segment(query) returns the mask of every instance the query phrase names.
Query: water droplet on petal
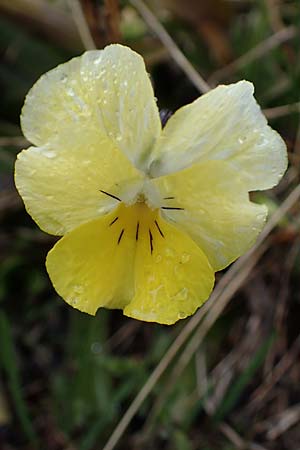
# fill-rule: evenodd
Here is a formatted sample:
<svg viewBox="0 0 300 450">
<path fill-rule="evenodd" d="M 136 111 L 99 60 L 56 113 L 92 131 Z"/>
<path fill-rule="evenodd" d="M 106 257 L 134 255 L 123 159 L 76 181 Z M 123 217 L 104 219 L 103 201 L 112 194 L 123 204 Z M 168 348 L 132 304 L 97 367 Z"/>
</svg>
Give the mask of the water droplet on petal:
<svg viewBox="0 0 300 450">
<path fill-rule="evenodd" d="M 181 257 L 181 260 L 182 264 L 186 264 L 188 261 L 189 263 L 189 261 L 191 257 L 189 254 L 185 253 L 183 253 Z"/>
<path fill-rule="evenodd" d="M 179 312 L 178 314 L 178 318 L 181 319 L 185 319 L 183 318 L 187 317 L 187 314 L 183 312 Z"/>
<path fill-rule="evenodd" d="M 71 88 L 67 88 L 66 91 L 67 95 L 71 97 L 74 97 L 75 93 L 73 89 Z"/>
<path fill-rule="evenodd" d="M 56 156 L 56 152 L 49 150 L 44 150 L 43 153 L 44 157 L 45 155 L 46 157 L 52 159 L 50 158 L 55 158 Z"/>
<path fill-rule="evenodd" d="M 183 301 L 181 300 L 186 300 L 188 297 L 189 292 L 188 288 L 185 287 L 183 288 L 177 292 L 175 296 L 174 295 L 174 300 Z"/>
<path fill-rule="evenodd" d="M 76 307 L 79 302 L 79 299 L 76 297 L 71 297 L 69 300 L 69 304 L 72 306 Z"/>
<path fill-rule="evenodd" d="M 175 253 L 173 249 L 168 247 L 168 248 L 165 249 L 165 255 L 169 257 L 171 257 L 175 256 Z"/>
</svg>

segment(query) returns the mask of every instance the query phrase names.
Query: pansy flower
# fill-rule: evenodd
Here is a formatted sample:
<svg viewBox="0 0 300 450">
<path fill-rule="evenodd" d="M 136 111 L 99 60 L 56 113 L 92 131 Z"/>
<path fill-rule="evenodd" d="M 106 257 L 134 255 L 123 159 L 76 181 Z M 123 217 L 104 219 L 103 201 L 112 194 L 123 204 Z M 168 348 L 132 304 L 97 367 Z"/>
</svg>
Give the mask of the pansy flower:
<svg viewBox="0 0 300 450">
<path fill-rule="evenodd" d="M 21 119 L 23 133 L 33 146 L 19 153 L 16 165 L 16 185 L 28 211 L 43 231 L 62 237 L 48 254 L 46 264 L 50 278 L 58 294 L 73 307 L 93 315 L 101 307 L 122 309 L 127 316 L 146 321 L 171 324 L 192 314 L 210 296 L 214 283 L 214 273 L 226 267 L 252 246 L 265 223 L 267 211 L 265 206 L 249 201 L 249 191 L 268 189 L 277 184 L 285 171 L 287 162 L 286 147 L 280 136 L 269 127 L 254 98 L 252 84 L 245 81 L 218 87 L 177 111 L 162 129 L 158 110 L 152 87 L 141 56 L 125 46 L 111 45 L 102 50 L 89 51 L 52 70 L 41 77 L 27 95 Z"/>
</svg>

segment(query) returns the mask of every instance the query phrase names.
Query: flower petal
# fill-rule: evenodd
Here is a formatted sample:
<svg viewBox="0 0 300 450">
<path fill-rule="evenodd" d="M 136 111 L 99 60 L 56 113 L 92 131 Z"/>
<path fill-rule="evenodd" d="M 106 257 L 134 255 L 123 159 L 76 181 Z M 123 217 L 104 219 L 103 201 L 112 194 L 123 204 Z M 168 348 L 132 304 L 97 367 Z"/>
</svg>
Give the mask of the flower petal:
<svg viewBox="0 0 300 450">
<path fill-rule="evenodd" d="M 114 308 L 123 308 L 131 299 L 133 295 L 133 273 L 135 249 L 136 243 L 133 235 L 128 235 L 119 241 L 120 231 L 120 226 L 118 222 L 112 223 L 116 217 L 116 213 L 114 212 L 77 228 L 62 238 L 58 242 L 48 254 L 46 264 L 50 278 L 57 292 L 70 305 L 82 311 L 94 315 L 99 307 Z"/>
<path fill-rule="evenodd" d="M 189 234 L 204 252 L 215 271 L 221 270 L 249 249 L 254 243 L 266 220 L 267 208 L 263 205 L 255 204 L 249 201 L 249 196 L 239 172 L 231 167 L 228 163 L 221 161 L 207 161 L 193 166 L 182 171 L 152 180 L 159 190 L 162 198 L 172 197 L 168 200 L 164 200 L 165 207 L 176 207 L 183 208 L 183 210 L 164 209 L 165 216 L 185 232 Z"/>
<path fill-rule="evenodd" d="M 252 84 L 243 80 L 235 84 L 217 87 L 208 93 L 202 96 L 191 104 L 180 109 L 170 118 L 153 152 L 154 158 L 151 170 L 152 176 L 158 176 L 177 171 L 191 165 L 196 162 L 208 160 L 225 160 L 242 173 L 248 190 L 261 190 L 270 188 L 276 185 L 286 170 L 287 162 L 286 145 L 278 134 L 268 126 L 267 122 L 253 96 L 254 89 Z"/>
<path fill-rule="evenodd" d="M 54 144 L 58 148 L 72 148 L 77 141 L 89 143 L 91 135 L 98 135 L 102 139 L 107 136 L 118 148 L 122 150 L 135 165 L 141 169 L 145 168 L 147 158 L 152 147 L 161 130 L 159 115 L 152 88 L 142 57 L 127 47 L 113 44 L 103 50 L 89 51 L 78 57 L 55 68 L 41 77 L 27 95 L 21 118 L 22 130 L 27 139 L 37 146 L 42 146 L 48 143 Z"/>
<path fill-rule="evenodd" d="M 158 217 L 156 224 L 150 229 L 141 229 L 138 243 L 135 264 L 135 294 L 133 300 L 124 308 L 124 314 L 136 319 L 164 324 L 171 324 L 194 313 L 197 308 L 209 297 L 214 283 L 214 273 L 206 257 L 199 247 L 185 234 Z"/>
<path fill-rule="evenodd" d="M 106 139 L 95 141 L 91 138 L 84 146 L 82 142 L 77 143 L 72 150 L 68 150 L 45 147 L 32 147 L 20 153 L 16 162 L 15 177 L 16 186 L 24 202 L 28 212 L 43 230 L 51 234 L 61 235 L 75 228 L 81 224 L 97 218 L 113 208 L 119 201 L 99 191 L 102 190 L 108 192 L 125 200 L 134 197 L 142 184 L 143 176 L 131 163 L 123 153 L 114 147 L 113 143 Z"/>
</svg>

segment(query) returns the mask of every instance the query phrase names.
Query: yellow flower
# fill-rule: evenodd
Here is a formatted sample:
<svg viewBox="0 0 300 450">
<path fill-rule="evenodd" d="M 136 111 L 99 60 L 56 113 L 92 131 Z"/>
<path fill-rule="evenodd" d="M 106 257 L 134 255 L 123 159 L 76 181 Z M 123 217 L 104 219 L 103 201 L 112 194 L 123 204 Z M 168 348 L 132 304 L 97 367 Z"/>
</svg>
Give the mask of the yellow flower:
<svg viewBox="0 0 300 450">
<path fill-rule="evenodd" d="M 122 45 L 111 45 L 100 51 L 90 51 L 52 70 L 41 77 L 27 95 L 21 119 L 24 135 L 34 146 L 19 153 L 16 165 L 16 185 L 29 213 L 45 232 L 63 236 L 48 254 L 46 266 L 55 289 L 71 306 L 93 315 L 99 307 L 123 309 L 125 315 L 142 320 L 170 324 L 193 313 L 210 295 L 214 282 L 214 272 L 224 268 L 251 247 L 265 223 L 267 207 L 249 202 L 249 191 L 267 189 L 277 184 L 285 171 L 287 162 L 285 144 L 278 134 L 269 127 L 253 97 L 253 85 L 245 81 L 218 87 L 176 112 L 162 131 L 152 87 L 142 57 Z"/>
</svg>

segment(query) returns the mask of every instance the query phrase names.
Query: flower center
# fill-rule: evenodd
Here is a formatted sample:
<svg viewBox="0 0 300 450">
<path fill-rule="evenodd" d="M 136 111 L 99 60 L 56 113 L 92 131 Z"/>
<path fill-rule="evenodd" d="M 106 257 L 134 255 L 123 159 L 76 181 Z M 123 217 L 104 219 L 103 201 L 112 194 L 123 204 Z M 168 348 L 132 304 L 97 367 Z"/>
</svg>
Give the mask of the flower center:
<svg viewBox="0 0 300 450">
<path fill-rule="evenodd" d="M 112 228 L 115 232 L 116 240 L 116 245 L 121 245 L 125 239 L 135 240 L 137 242 L 143 239 L 143 242 L 148 241 L 149 249 L 152 255 L 155 245 L 156 239 L 164 239 L 163 225 L 162 218 L 161 220 L 159 209 L 150 209 L 141 197 L 134 205 L 127 206 L 122 202 L 115 211 L 115 216 L 111 221 L 108 226 Z"/>
</svg>

